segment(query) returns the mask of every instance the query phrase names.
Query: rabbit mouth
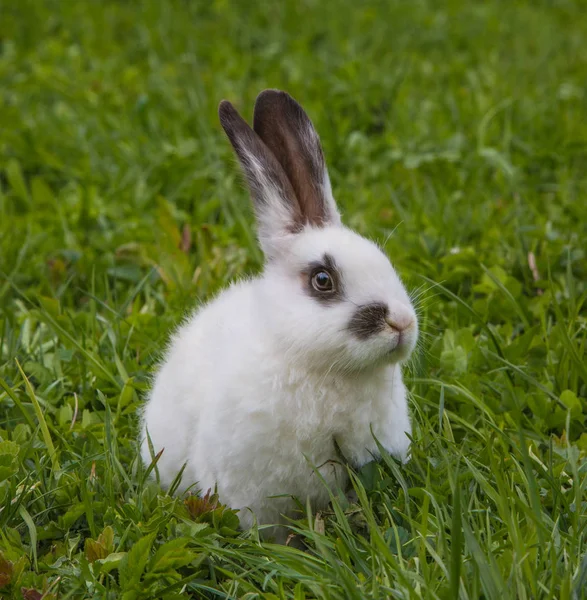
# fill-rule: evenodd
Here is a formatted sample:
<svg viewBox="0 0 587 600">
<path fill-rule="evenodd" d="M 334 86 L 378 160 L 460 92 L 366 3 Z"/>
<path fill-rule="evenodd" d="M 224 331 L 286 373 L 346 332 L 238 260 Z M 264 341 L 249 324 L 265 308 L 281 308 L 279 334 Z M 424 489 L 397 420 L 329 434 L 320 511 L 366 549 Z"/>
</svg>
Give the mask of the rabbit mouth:
<svg viewBox="0 0 587 600">
<path fill-rule="evenodd" d="M 396 331 L 393 332 L 390 346 L 388 350 L 389 354 L 393 353 L 400 348 L 405 345 L 404 341 L 406 336 L 403 336 L 401 331 Z"/>
<path fill-rule="evenodd" d="M 395 358 L 399 353 L 401 349 L 399 343 L 396 342 L 387 350 L 386 355 L 389 357 Z"/>
<path fill-rule="evenodd" d="M 386 358 L 392 362 L 397 362 L 405 360 L 411 352 L 409 335 L 404 332 L 395 332 L 385 353 Z"/>
</svg>

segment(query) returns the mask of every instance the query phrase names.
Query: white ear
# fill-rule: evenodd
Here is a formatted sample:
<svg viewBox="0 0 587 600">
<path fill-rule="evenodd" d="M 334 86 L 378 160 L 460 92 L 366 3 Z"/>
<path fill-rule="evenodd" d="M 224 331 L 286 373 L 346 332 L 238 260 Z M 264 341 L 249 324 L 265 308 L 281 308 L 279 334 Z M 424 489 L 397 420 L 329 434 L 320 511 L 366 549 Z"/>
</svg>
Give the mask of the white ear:
<svg viewBox="0 0 587 600">
<path fill-rule="evenodd" d="M 254 130 L 272 152 L 285 172 L 294 190 L 305 221 L 313 226 L 340 225 L 341 220 L 333 197 L 329 178 L 319 137 L 311 121 L 300 105 L 288 93 L 277 90 L 268 89 L 260 93 L 256 100 L 254 114 Z"/>
</svg>

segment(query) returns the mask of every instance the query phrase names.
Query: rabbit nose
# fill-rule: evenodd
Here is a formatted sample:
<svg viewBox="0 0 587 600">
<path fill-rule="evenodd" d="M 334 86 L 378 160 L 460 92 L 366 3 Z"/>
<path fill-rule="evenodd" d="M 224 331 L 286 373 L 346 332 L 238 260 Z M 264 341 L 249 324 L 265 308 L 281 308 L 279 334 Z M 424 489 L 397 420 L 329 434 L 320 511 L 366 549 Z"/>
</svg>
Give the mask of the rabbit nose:
<svg viewBox="0 0 587 600">
<path fill-rule="evenodd" d="M 402 332 L 412 326 L 414 320 L 411 314 L 407 312 L 402 312 L 390 310 L 385 318 L 385 320 L 389 326 L 399 332 Z"/>
</svg>

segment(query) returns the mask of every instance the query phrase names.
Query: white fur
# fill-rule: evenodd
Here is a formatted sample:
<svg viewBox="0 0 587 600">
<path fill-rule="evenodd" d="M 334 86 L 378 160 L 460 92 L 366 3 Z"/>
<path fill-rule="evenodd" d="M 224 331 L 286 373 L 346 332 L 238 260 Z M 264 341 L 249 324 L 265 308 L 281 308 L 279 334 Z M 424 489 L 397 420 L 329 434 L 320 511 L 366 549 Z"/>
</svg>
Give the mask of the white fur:
<svg viewBox="0 0 587 600">
<path fill-rule="evenodd" d="M 261 524 L 282 522 L 282 515 L 292 515 L 293 496 L 319 510 L 329 501 L 328 491 L 312 468 L 316 467 L 328 486 L 346 485 L 346 471 L 336 451 L 337 445 L 348 462 L 358 467 L 378 456 L 374 435 L 387 451 L 405 460 L 409 450 L 410 420 L 400 364 L 412 353 L 418 334 L 417 318 L 404 287 L 389 261 L 377 246 L 341 225 L 327 172 L 314 185 L 324 191 L 326 226 L 294 227 L 296 198 L 281 198 L 278 184 L 268 175 L 266 150 L 235 116 L 232 107 L 223 104 L 224 125 L 239 153 L 256 201 L 259 238 L 268 260 L 260 277 L 235 284 L 199 310 L 176 332 L 155 378 L 143 415 L 141 429 L 143 461 L 148 465 L 152 460 L 146 433 L 150 436 L 155 453 L 163 452 L 157 464 L 162 483 L 169 486 L 185 463 L 181 490 L 195 484 L 202 491 L 217 487 L 221 500 L 239 511 L 242 527 L 251 526 L 255 515 Z M 326 254 L 333 258 L 342 281 L 343 297 L 333 302 L 321 302 L 309 292 L 308 266 L 322 260 Z M 386 304 L 391 325 L 363 340 L 347 327 L 359 307 L 374 303 Z M 321 164 L 319 140 L 308 119 L 307 131 L 303 132 L 303 152 L 313 153 L 316 164 Z"/>
<path fill-rule="evenodd" d="M 382 359 L 390 345 L 388 332 L 364 341 L 356 340 L 344 329 L 357 304 L 379 301 L 387 302 L 394 317 L 413 322 L 403 358 L 413 349 L 417 335 L 416 319 L 408 296 L 390 263 L 376 246 L 341 226 L 318 229 L 307 228 L 282 245 L 289 258 L 270 263 L 260 278 L 235 284 L 199 311 L 176 333 L 156 379 L 143 417 L 156 452 L 165 448 L 157 466 L 164 486 L 171 483 L 184 463 L 183 488 L 195 483 L 200 490 L 217 487 L 222 501 L 240 510 L 241 522 L 245 528 L 252 523 L 251 509 L 261 523 L 279 523 L 281 513 L 288 513 L 294 504 L 288 499 L 269 499 L 271 495 L 290 494 L 304 502 L 308 496 L 316 509 L 328 503 L 328 492 L 312 471 L 313 463 L 329 485 L 345 485 L 345 469 L 336 465 L 335 438 L 347 460 L 358 467 L 379 455 L 370 429 L 389 452 L 405 460 L 411 431 L 405 390 L 399 364 Z M 307 263 L 321 258 L 325 252 L 333 255 L 342 274 L 348 299 L 337 305 L 323 306 L 303 292 L 299 272 Z M 141 450 L 145 464 L 152 462 L 146 439 Z"/>
</svg>

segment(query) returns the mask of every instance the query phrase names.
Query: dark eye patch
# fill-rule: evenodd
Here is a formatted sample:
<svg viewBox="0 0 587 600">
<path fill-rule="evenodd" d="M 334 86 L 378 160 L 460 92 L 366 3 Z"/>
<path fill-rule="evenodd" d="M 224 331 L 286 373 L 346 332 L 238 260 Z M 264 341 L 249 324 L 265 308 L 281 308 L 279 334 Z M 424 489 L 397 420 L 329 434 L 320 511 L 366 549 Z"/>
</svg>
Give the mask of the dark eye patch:
<svg viewBox="0 0 587 600">
<path fill-rule="evenodd" d="M 321 303 L 326 305 L 338 302 L 342 300 L 344 296 L 344 292 L 340 273 L 332 256 L 326 253 L 320 261 L 315 261 L 309 264 L 302 273 L 304 285 L 304 289 L 307 294 Z M 330 276 L 332 284 L 332 289 L 321 291 L 316 289 L 313 284 L 312 280 L 316 274 L 321 272 L 325 272 Z"/>
<path fill-rule="evenodd" d="M 355 335 L 359 339 L 364 340 L 384 330 L 386 326 L 385 320 L 388 315 L 388 307 L 382 303 L 372 303 L 358 307 L 349 322 L 348 327 L 349 331 Z"/>
</svg>

